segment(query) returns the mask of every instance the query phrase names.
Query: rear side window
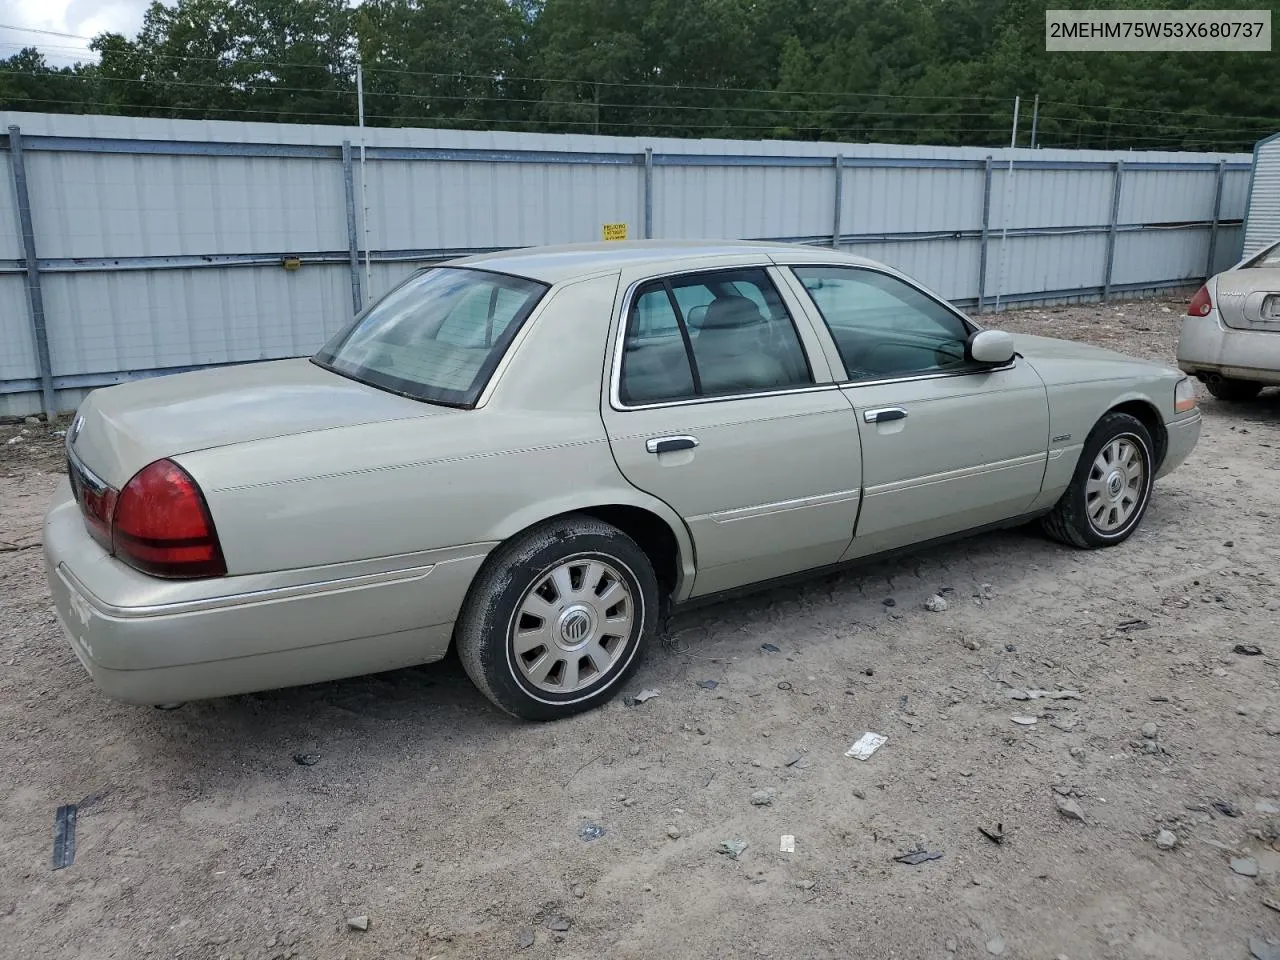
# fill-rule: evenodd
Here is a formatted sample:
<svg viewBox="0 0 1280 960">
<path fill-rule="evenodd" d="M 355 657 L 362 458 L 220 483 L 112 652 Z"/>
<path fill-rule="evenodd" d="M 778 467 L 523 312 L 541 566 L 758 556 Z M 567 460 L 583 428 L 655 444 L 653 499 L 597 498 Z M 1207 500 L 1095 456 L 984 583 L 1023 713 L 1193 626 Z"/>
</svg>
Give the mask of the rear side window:
<svg viewBox="0 0 1280 960">
<path fill-rule="evenodd" d="M 356 318 L 350 326 L 332 339 L 313 359 L 319 365 L 350 378 L 415 399 L 457 406 L 473 406 L 514 336 L 548 288 L 534 281 L 485 271 L 437 267 L 409 278 Z"/>
<path fill-rule="evenodd" d="M 812 384 L 812 375 L 793 322 L 767 273 L 760 268 L 680 276 L 648 283 L 637 289 L 628 315 L 619 385 L 620 400 L 629 405 L 775 390 Z"/>
</svg>

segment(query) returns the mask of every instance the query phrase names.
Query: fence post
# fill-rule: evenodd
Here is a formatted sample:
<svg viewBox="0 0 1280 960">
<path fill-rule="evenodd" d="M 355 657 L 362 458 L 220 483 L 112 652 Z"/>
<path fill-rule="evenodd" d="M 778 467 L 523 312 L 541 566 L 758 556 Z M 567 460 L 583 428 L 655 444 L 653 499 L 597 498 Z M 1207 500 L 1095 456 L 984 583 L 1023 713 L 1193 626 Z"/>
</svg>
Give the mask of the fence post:
<svg viewBox="0 0 1280 960">
<path fill-rule="evenodd" d="M 644 155 L 644 180 L 643 213 L 644 239 L 653 239 L 653 148 L 646 148 Z"/>
<path fill-rule="evenodd" d="M 1122 186 L 1124 165 L 1125 160 L 1117 160 L 1114 165 L 1114 173 L 1113 192 L 1107 238 L 1105 270 L 1102 297 L 1102 302 L 1107 302 L 1109 298 L 1111 289 Z"/>
<path fill-rule="evenodd" d="M 977 309 L 978 314 L 982 314 L 984 310 L 985 293 L 988 259 L 988 251 L 990 216 L 990 209 L 992 186 L 992 156 L 986 156 L 984 164 L 984 181 L 982 205 L 982 218 L 979 267 Z"/>
<path fill-rule="evenodd" d="M 840 245 L 843 192 L 843 157 L 840 153 L 834 157 L 834 203 L 833 216 L 832 247 L 838 249 Z"/>
<path fill-rule="evenodd" d="M 8 128 L 11 172 L 17 206 L 26 275 L 26 287 L 28 306 L 42 395 L 42 407 L 47 419 L 56 413 L 55 396 L 44 306 L 40 278 L 39 262 L 37 256 L 20 127 L 11 124 Z"/>
<path fill-rule="evenodd" d="M 358 235 L 358 226 L 356 217 L 355 192 L 352 159 L 352 149 L 350 140 L 343 140 L 342 145 L 342 156 L 345 202 L 350 268 L 350 277 L 352 300 L 354 314 L 360 313 L 363 306 L 360 273 Z"/>
<path fill-rule="evenodd" d="M 1221 213 L 1221 206 L 1224 186 L 1225 168 L 1225 160 L 1219 160 L 1217 165 L 1215 195 L 1213 213 L 1211 224 L 1205 274 L 1206 280 L 1214 274 L 1218 230 Z"/>
</svg>

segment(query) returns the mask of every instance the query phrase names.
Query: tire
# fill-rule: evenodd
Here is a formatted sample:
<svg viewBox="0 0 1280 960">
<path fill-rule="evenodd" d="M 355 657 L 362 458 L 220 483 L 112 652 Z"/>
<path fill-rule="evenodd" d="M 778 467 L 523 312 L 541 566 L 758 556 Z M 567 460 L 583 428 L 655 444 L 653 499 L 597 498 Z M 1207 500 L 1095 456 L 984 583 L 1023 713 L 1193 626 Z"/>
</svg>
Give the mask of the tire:
<svg viewBox="0 0 1280 960">
<path fill-rule="evenodd" d="M 520 719 L 543 721 L 563 718 L 596 707 L 614 696 L 642 659 L 659 623 L 659 591 L 651 561 L 633 540 L 617 528 L 587 516 L 570 514 L 541 524 L 498 548 L 487 560 L 472 585 L 455 629 L 456 646 L 464 669 L 477 688 L 500 709 Z"/>
<path fill-rule="evenodd" d="M 1255 399 L 1262 390 L 1262 384 L 1257 382 L 1245 380 L 1224 378 L 1214 381 L 1206 381 L 1205 385 L 1211 395 L 1217 399 L 1226 402 L 1245 402 Z"/>
<path fill-rule="evenodd" d="M 1048 535 L 1065 544 L 1086 549 L 1114 546 L 1126 540 L 1140 524 L 1150 502 L 1155 472 L 1154 445 L 1148 429 L 1130 414 L 1114 412 L 1102 417 L 1088 436 L 1069 486 L 1052 510 L 1040 523 Z M 1133 470 L 1134 462 L 1140 465 L 1140 475 Z M 1104 470 L 1110 456 L 1113 467 Z"/>
</svg>

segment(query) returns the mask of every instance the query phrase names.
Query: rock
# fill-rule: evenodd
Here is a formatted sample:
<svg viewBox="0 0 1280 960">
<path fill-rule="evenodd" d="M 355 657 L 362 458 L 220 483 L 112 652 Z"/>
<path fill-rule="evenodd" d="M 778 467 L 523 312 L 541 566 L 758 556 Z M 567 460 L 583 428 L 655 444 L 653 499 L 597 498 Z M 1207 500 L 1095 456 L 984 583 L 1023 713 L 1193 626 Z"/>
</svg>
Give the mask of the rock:
<svg viewBox="0 0 1280 960">
<path fill-rule="evenodd" d="M 1280 805 L 1273 802 L 1264 800 L 1255 803 L 1255 811 L 1259 813 L 1270 815 L 1275 814 L 1280 814 Z"/>
<path fill-rule="evenodd" d="M 1215 668 L 1212 672 L 1215 677 L 1223 678 L 1227 676 L 1227 671 L 1220 667 L 1219 668 Z"/>
<path fill-rule="evenodd" d="M 797 882 L 796 887 L 801 890 L 806 891 L 812 890 L 817 884 L 811 880 L 805 880 L 803 881 Z"/>
<path fill-rule="evenodd" d="M 1161 829 L 1157 835 L 1155 842 L 1158 848 L 1165 850 L 1172 850 L 1177 846 L 1178 838 L 1173 832 L 1166 829 Z"/>
<path fill-rule="evenodd" d="M 1245 706 L 1241 705 L 1236 707 L 1235 711 L 1237 715 L 1242 716 L 1248 716 L 1249 710 Z"/>
<path fill-rule="evenodd" d="M 738 839 L 722 841 L 717 848 L 718 853 L 729 856 L 731 859 L 738 860 L 748 846 L 748 842 Z"/>
<path fill-rule="evenodd" d="M 1146 740 L 1142 742 L 1142 749 L 1144 753 L 1153 755 L 1161 753 L 1161 749 L 1158 744 L 1150 740 Z"/>
<path fill-rule="evenodd" d="M 39 417 L 33 416 L 29 416 L 24 419 L 24 423 L 28 425 L 38 425 L 42 422 Z"/>
<path fill-rule="evenodd" d="M 986 948 L 988 953 L 995 956 L 1000 956 L 1004 954 L 1005 950 L 1005 944 L 1001 936 L 997 935 L 986 942 Z"/>
<path fill-rule="evenodd" d="M 1010 717 L 1011 721 L 1018 725 L 1029 726 L 1033 725 L 1037 722 L 1037 718 L 1033 716 L 1023 715 L 1015 715 Z"/>
<path fill-rule="evenodd" d="M 638 756 L 640 752 L 640 746 L 637 744 L 632 744 L 627 751 L 630 756 Z"/>
<path fill-rule="evenodd" d="M 1086 752 L 1084 748 L 1079 746 L 1070 748 L 1070 754 L 1074 759 L 1082 760 L 1086 757 Z"/>
<path fill-rule="evenodd" d="M 346 921 L 348 929 L 355 931 L 366 931 L 369 926 L 369 921 L 368 917 L 364 915 L 349 917 Z"/>
<path fill-rule="evenodd" d="M 1059 797 L 1056 797 L 1056 805 L 1059 812 L 1066 818 L 1083 822 L 1087 822 L 1084 811 L 1075 799 L 1070 797 Z"/>
<path fill-rule="evenodd" d="M 671 840 L 679 839 L 682 834 L 681 830 L 678 827 L 674 826 L 668 826 L 666 830 L 666 834 Z"/>
<path fill-rule="evenodd" d="M 753 793 L 751 797 L 751 804 L 755 806 L 767 806 L 772 804 L 774 799 L 774 792 L 771 790 L 758 790 Z"/>
<path fill-rule="evenodd" d="M 576 884 L 571 888 L 571 892 L 574 897 L 580 899 L 584 898 L 586 894 L 585 888 L 579 884 Z"/>
<path fill-rule="evenodd" d="M 882 600 L 884 607 L 892 607 L 896 606 L 896 601 L 893 597 L 889 597 Z"/>
<path fill-rule="evenodd" d="M 585 842 L 590 842 L 598 839 L 605 834 L 605 829 L 600 825 L 588 822 L 583 824 L 578 831 L 579 838 Z"/>
<path fill-rule="evenodd" d="M 1246 656 L 1258 656 L 1262 654 L 1261 648 L 1254 644 L 1242 644 L 1234 645 L 1233 652 L 1239 655 Z"/>
<path fill-rule="evenodd" d="M 1280 722 L 1273 722 L 1267 724 L 1264 729 L 1267 735 L 1272 736 L 1280 736 Z"/>
<path fill-rule="evenodd" d="M 704 689 L 713 690 L 719 685 L 719 682 L 713 679 L 705 679 L 697 682 L 697 686 L 698 686 Z"/>
<path fill-rule="evenodd" d="M 1249 941 L 1249 949 L 1254 960 L 1280 960 L 1280 946 L 1271 944 L 1259 937 L 1251 937 Z"/>
<path fill-rule="evenodd" d="M 548 919 L 547 924 L 548 929 L 554 932 L 562 933 L 567 932 L 570 928 L 570 921 L 566 918 L 562 916 L 556 916 Z"/>
<path fill-rule="evenodd" d="M 925 609 L 931 612 L 938 613 L 946 611 L 949 607 L 949 603 L 941 594 L 936 594 L 928 599 L 925 603 Z"/>
<path fill-rule="evenodd" d="M 957 941 L 953 939 L 948 939 L 945 943 L 945 948 L 948 953 L 956 953 L 958 949 Z"/>
<path fill-rule="evenodd" d="M 967 649 L 973 651 L 978 651 L 981 647 L 979 642 L 970 638 L 963 639 L 963 646 Z"/>
<path fill-rule="evenodd" d="M 1220 813 L 1231 818 L 1238 818 L 1242 816 L 1242 811 L 1238 806 L 1228 801 L 1220 800 L 1211 802 L 1211 806 Z"/>
<path fill-rule="evenodd" d="M 1232 871 L 1239 875 L 1247 877 L 1257 877 L 1259 870 L 1257 861 L 1251 857 L 1231 858 L 1230 865 Z"/>
<path fill-rule="evenodd" d="M 533 928 L 527 927 L 521 929 L 518 944 L 520 949 L 527 949 L 533 946 L 535 942 L 535 934 Z"/>
<path fill-rule="evenodd" d="M 1148 739 L 1155 739 L 1158 734 L 1158 726 L 1153 722 L 1148 722 L 1142 725 L 1142 735 Z"/>
</svg>

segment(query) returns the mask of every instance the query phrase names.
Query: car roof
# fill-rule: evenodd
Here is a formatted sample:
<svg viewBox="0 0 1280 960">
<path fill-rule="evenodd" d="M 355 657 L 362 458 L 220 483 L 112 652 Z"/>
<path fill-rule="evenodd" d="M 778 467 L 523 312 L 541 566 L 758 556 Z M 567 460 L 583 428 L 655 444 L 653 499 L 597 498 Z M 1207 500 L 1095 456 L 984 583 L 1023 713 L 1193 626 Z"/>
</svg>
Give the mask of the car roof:
<svg viewBox="0 0 1280 960">
<path fill-rule="evenodd" d="M 537 280 L 552 284 L 640 265 L 676 271 L 695 267 L 700 259 L 758 254 L 762 263 L 772 261 L 784 263 L 830 261 L 883 268 L 882 264 L 827 248 L 795 243 L 718 240 L 647 240 L 643 241 L 616 241 L 521 248 L 494 252 L 449 261 L 449 265 L 481 268 Z"/>
</svg>

